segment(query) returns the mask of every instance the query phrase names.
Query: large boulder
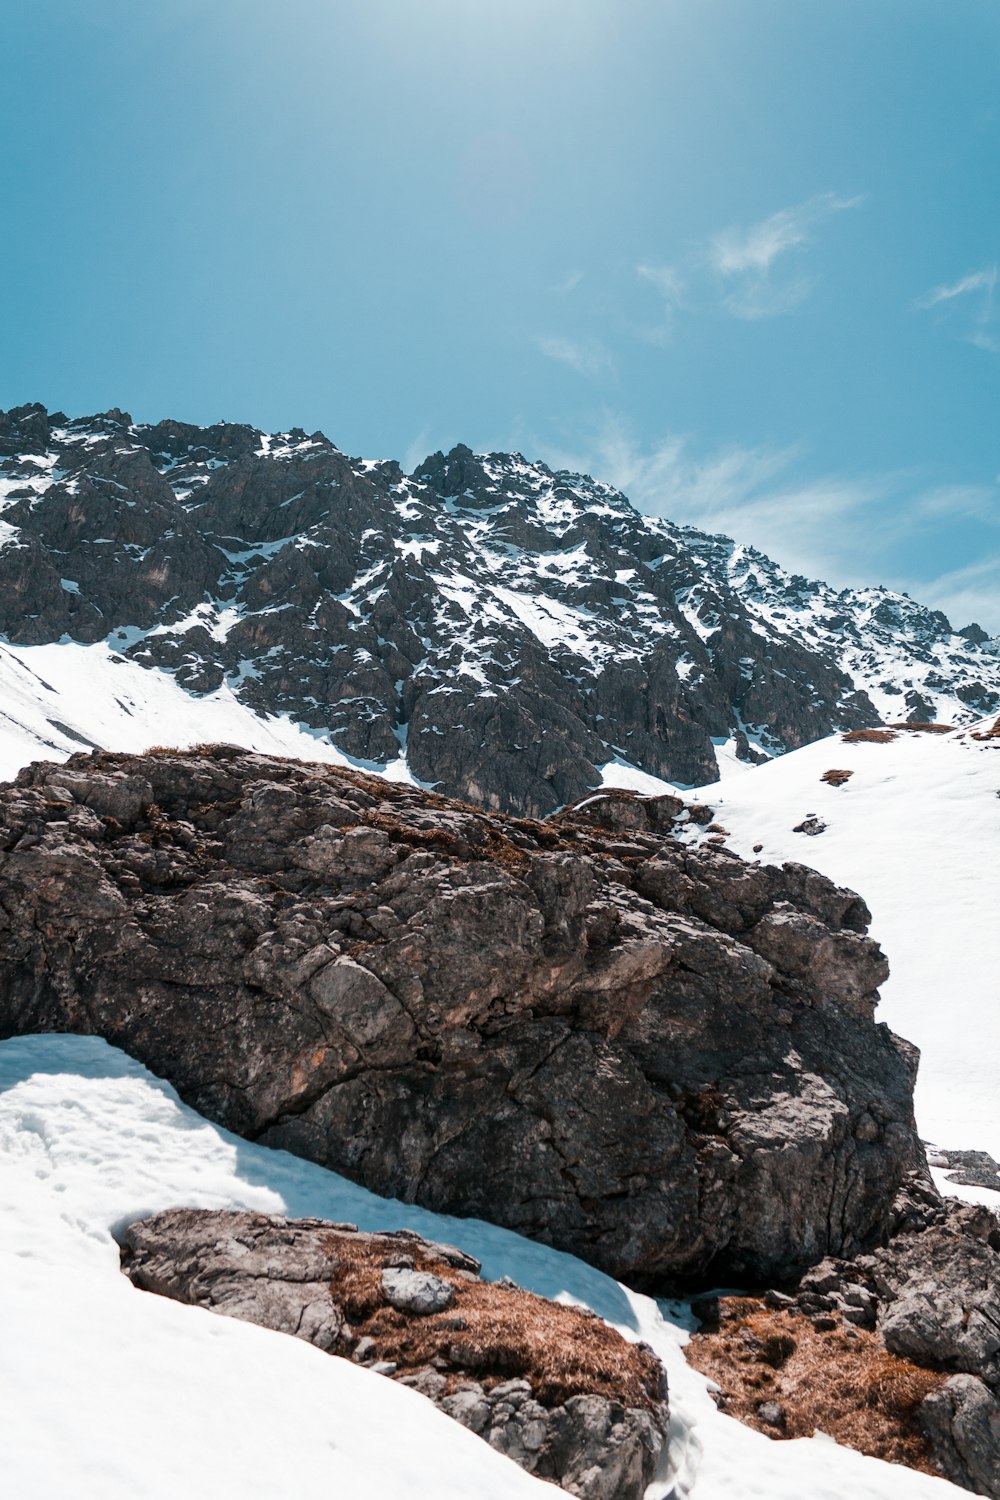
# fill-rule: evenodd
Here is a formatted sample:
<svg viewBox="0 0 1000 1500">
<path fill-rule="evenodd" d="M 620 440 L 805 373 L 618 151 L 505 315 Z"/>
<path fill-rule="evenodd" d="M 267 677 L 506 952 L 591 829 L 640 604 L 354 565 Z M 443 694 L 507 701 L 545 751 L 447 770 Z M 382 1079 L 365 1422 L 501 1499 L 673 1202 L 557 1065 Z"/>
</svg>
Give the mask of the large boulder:
<svg viewBox="0 0 1000 1500">
<path fill-rule="evenodd" d="M 158 1214 L 129 1226 L 122 1249 L 122 1268 L 138 1288 L 297 1337 L 414 1388 L 522 1467 L 584 1500 L 641 1500 L 666 1444 L 668 1417 L 666 1373 L 648 1346 L 631 1344 L 592 1313 L 539 1298 L 511 1284 L 481 1282 L 479 1262 L 453 1247 L 429 1242 L 408 1231 L 373 1234 L 315 1219 L 290 1221 L 265 1214 L 180 1209 Z"/>
<path fill-rule="evenodd" d="M 358 774 L 209 747 L 192 753 L 76 756 L 63 765 L 35 764 L 0 792 L 0 1027 L 5 1035 L 50 1029 L 99 1033 L 169 1079 L 188 1102 L 234 1130 L 332 1167 L 382 1194 L 503 1223 L 641 1284 L 782 1277 L 829 1254 L 849 1255 L 885 1236 L 897 1186 L 922 1156 L 911 1113 L 915 1052 L 872 1019 L 886 960 L 866 934 L 868 913 L 858 897 L 799 865 L 749 865 L 721 848 L 691 850 L 668 831 L 688 815 L 670 800 L 643 820 L 603 816 L 592 802 L 545 824 L 490 815 L 425 792 Z"/>
</svg>

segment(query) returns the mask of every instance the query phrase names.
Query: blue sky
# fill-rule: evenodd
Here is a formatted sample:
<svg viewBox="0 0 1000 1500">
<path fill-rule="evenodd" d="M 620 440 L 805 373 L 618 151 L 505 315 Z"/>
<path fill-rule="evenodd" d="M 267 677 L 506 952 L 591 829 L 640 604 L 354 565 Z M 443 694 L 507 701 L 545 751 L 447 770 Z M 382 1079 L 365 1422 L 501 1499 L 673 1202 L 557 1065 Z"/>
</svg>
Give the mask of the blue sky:
<svg viewBox="0 0 1000 1500">
<path fill-rule="evenodd" d="M 842 583 L 884 582 L 1000 632 L 1000 7 L 995 0 L 282 0 L 32 0 L 5 13 L 0 127 L 1 406 L 36 398 L 76 414 L 120 404 L 140 419 L 246 420 L 265 427 L 320 427 L 350 453 L 408 459 L 459 440 L 585 468 L 622 485 L 643 508 L 739 535 L 791 566 Z"/>
</svg>

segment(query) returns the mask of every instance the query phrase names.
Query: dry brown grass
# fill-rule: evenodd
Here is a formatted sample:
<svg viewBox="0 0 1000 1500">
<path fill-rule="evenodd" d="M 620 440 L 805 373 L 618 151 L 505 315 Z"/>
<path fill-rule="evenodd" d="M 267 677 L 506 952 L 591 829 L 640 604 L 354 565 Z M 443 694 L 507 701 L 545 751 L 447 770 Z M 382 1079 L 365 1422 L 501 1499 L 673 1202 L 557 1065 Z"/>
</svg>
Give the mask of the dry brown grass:
<svg viewBox="0 0 1000 1500">
<path fill-rule="evenodd" d="M 853 770 L 849 769 L 829 769 L 822 774 L 820 778 L 821 782 L 837 787 L 844 785 L 854 774 Z"/>
<path fill-rule="evenodd" d="M 818 1430 L 863 1453 L 936 1475 L 928 1446 L 914 1415 L 924 1397 L 947 1378 L 889 1354 L 875 1332 L 843 1325 L 821 1332 L 798 1310 L 772 1310 L 756 1298 L 722 1298 L 718 1326 L 709 1326 L 693 1336 L 687 1352 L 690 1363 L 721 1386 L 720 1409 L 775 1438 L 807 1437 Z M 783 1428 L 766 1425 L 759 1416 L 759 1406 L 768 1401 L 778 1402 L 787 1415 Z"/>
<path fill-rule="evenodd" d="M 1000 739 L 1000 718 L 999 716 L 989 730 L 981 732 L 973 732 L 972 738 L 980 741 L 989 740 Z"/>
<path fill-rule="evenodd" d="M 450 1367 L 456 1380 L 469 1374 L 487 1388 L 514 1377 L 530 1379 L 536 1398 L 546 1405 L 558 1405 L 576 1394 L 596 1393 L 622 1402 L 627 1406 L 648 1407 L 658 1400 L 660 1366 L 651 1352 L 629 1343 L 605 1322 L 576 1308 L 550 1302 L 523 1290 L 501 1287 L 472 1278 L 423 1253 L 415 1242 L 399 1241 L 400 1254 L 411 1256 L 420 1270 L 428 1270 L 455 1287 L 455 1299 L 444 1312 L 418 1318 L 384 1304 L 380 1281 L 386 1254 L 360 1238 L 356 1243 L 339 1234 L 333 1247 L 342 1264 L 331 1289 L 358 1337 L 375 1341 L 368 1357 L 396 1363 L 399 1375 L 438 1362 L 436 1368 Z"/>
<path fill-rule="evenodd" d="M 897 734 L 892 728 L 881 728 L 859 729 L 847 732 L 842 735 L 842 741 L 847 744 L 862 743 L 887 743 L 897 739 Z"/>
<path fill-rule="evenodd" d="M 893 724 L 889 727 L 895 730 L 899 730 L 922 733 L 946 734 L 951 732 L 955 726 L 948 724 L 936 722 L 907 721 Z"/>
</svg>

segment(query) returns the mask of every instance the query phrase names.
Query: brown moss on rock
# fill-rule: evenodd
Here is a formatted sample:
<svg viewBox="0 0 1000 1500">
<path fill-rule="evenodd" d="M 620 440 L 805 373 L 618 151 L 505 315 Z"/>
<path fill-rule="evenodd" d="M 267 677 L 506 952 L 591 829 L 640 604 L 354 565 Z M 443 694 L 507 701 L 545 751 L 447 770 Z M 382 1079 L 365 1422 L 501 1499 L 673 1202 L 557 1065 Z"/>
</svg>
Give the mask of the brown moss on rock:
<svg viewBox="0 0 1000 1500">
<path fill-rule="evenodd" d="M 877 1333 L 829 1318 L 811 1319 L 795 1308 L 770 1308 L 761 1298 L 724 1297 L 716 1300 L 717 1313 L 694 1334 L 686 1351 L 690 1363 L 719 1386 L 717 1401 L 723 1411 L 776 1439 L 810 1437 L 818 1430 L 865 1454 L 933 1474 L 939 1474 L 917 1415 L 921 1402 L 947 1378 L 887 1352 Z"/>
<path fill-rule="evenodd" d="M 847 744 L 864 743 L 876 743 L 880 744 L 892 742 L 898 737 L 894 729 L 884 727 L 882 728 L 858 729 L 845 733 L 841 736 L 842 742 Z"/>
</svg>

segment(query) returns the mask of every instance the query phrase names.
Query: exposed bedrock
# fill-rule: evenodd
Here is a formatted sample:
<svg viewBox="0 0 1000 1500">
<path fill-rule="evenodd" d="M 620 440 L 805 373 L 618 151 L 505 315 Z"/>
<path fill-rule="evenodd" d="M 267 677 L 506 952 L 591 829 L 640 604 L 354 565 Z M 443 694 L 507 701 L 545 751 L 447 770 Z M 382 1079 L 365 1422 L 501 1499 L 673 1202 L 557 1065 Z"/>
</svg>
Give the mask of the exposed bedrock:
<svg viewBox="0 0 1000 1500">
<path fill-rule="evenodd" d="M 830 1259 L 811 1269 L 800 1282 L 793 1302 L 820 1328 L 840 1321 L 874 1331 L 885 1351 L 912 1366 L 949 1376 L 935 1384 L 912 1414 L 927 1439 L 935 1464 L 948 1479 L 992 1500 L 1000 1500 L 1000 1218 L 990 1210 L 941 1199 L 926 1182 L 910 1181 L 900 1198 L 889 1243 L 850 1261 Z M 793 1298 L 769 1292 L 772 1307 L 790 1306 Z"/>
<path fill-rule="evenodd" d="M 439 1210 L 483 1217 L 570 1251 L 634 1283 L 776 1279 L 830 1254 L 850 1255 L 884 1237 L 899 1182 L 923 1158 L 911 1112 L 916 1053 L 873 1020 L 877 986 L 888 973 L 861 899 L 802 866 L 749 865 L 723 849 L 687 849 L 667 830 L 687 815 L 675 798 L 659 799 L 631 818 L 620 793 L 540 823 L 495 816 L 375 777 L 217 748 L 203 752 L 76 756 L 64 765 L 34 764 L 0 792 L 0 1012 L 4 1034 L 60 1029 L 101 1034 L 171 1081 L 190 1104 L 234 1130 L 325 1164 L 379 1192 Z"/>
<path fill-rule="evenodd" d="M 131 1225 L 122 1252 L 123 1269 L 138 1288 L 298 1337 L 420 1391 L 438 1407 L 530 1472 L 585 1500 L 641 1500 L 666 1442 L 668 1416 L 666 1373 L 648 1346 L 632 1344 L 590 1312 L 550 1302 L 512 1285 L 481 1282 L 479 1262 L 453 1247 L 431 1243 L 408 1231 L 374 1235 L 313 1219 L 292 1221 L 256 1213 L 172 1210 Z"/>
</svg>

